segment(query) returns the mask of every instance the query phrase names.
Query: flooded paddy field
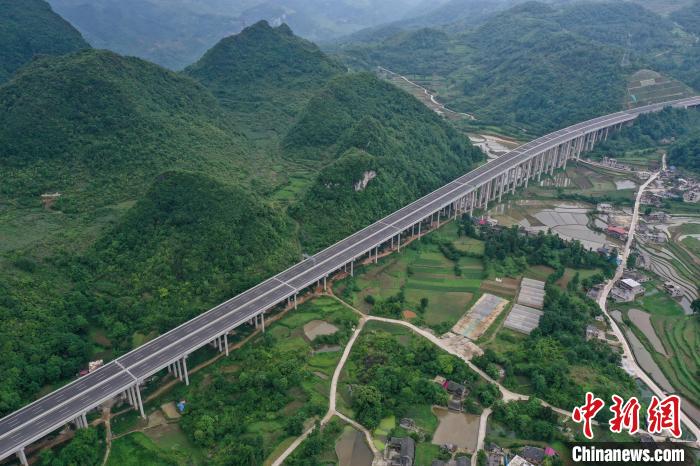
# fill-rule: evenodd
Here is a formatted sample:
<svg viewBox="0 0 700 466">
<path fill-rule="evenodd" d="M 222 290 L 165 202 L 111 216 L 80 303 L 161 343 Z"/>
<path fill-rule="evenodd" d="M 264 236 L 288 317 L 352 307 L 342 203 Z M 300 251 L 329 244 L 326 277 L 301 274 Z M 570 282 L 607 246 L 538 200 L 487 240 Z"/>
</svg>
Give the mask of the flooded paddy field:
<svg viewBox="0 0 700 466">
<path fill-rule="evenodd" d="M 579 241 L 588 249 L 596 249 L 606 244 L 606 236 L 593 230 L 588 227 L 589 219 L 587 214 L 592 211 L 593 207 L 584 203 L 528 200 L 513 200 L 490 209 L 489 214 L 503 226 L 519 225 L 531 231 L 546 231 L 550 230 L 565 239 Z"/>
<path fill-rule="evenodd" d="M 630 309 L 628 312 L 628 316 L 634 325 L 641 330 L 652 345 L 655 350 L 664 356 L 668 356 L 661 341 L 651 323 L 651 316 L 649 313 L 636 309 Z"/>
</svg>

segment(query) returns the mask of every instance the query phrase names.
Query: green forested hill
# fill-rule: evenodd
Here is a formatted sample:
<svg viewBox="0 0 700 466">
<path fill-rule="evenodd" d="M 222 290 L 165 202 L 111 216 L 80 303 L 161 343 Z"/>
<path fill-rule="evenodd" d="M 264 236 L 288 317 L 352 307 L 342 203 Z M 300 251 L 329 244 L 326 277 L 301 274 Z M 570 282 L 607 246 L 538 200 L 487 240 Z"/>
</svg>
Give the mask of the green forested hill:
<svg viewBox="0 0 700 466">
<path fill-rule="evenodd" d="M 637 4 L 625 1 L 605 1 L 603 2 L 580 2 L 563 9 L 561 13 L 557 15 L 557 20 L 562 27 L 577 34 L 603 44 L 627 48 L 637 52 L 647 52 L 664 50 L 675 45 L 679 39 L 674 35 L 674 26 L 673 22 L 654 13 Z"/>
<path fill-rule="evenodd" d="M 463 97 L 455 99 L 460 108 L 474 110 L 488 121 L 500 122 L 542 133 L 579 121 L 620 109 L 625 90 L 624 76 L 620 64 L 622 53 L 606 46 L 594 44 L 562 28 L 552 15 L 551 9 L 540 4 L 527 4 L 496 16 L 462 40 L 476 47 L 474 57 L 476 64 L 464 70 Z"/>
<path fill-rule="evenodd" d="M 343 67 L 329 58 L 314 44 L 298 37 L 285 25 L 273 28 L 264 20 L 244 29 L 241 33 L 224 39 L 211 49 L 196 63 L 185 69 L 185 73 L 201 82 L 213 91 L 223 105 L 230 110 L 243 113 L 253 113 L 261 120 L 258 124 L 270 124 L 270 119 L 290 122 L 311 96 L 332 76 L 345 71 Z"/>
<path fill-rule="evenodd" d="M 681 25 L 687 31 L 696 34 L 700 34 L 700 1 L 696 0 L 694 2 L 686 7 L 672 13 L 671 19 Z"/>
<path fill-rule="evenodd" d="M 84 294 L 92 297 L 94 316 L 101 326 L 110 329 L 110 336 L 123 347 L 130 348 L 133 330 L 147 333 L 154 331 L 160 333 L 251 287 L 299 259 L 294 226 L 282 212 L 271 208 L 262 200 L 239 187 L 224 185 L 205 175 L 179 172 L 167 172 L 158 176 L 145 197 L 137 202 L 115 226 L 97 241 L 85 260 L 87 273 L 92 279 L 83 284 Z"/>
<path fill-rule="evenodd" d="M 0 88 L 0 167 L 3 181 L 0 191 L 14 198 L 35 199 L 44 192 L 62 192 L 61 204 L 92 205 L 130 199 L 139 194 L 155 175 L 166 168 L 180 167 L 206 170 L 215 166 L 218 173 L 242 179 L 248 173 L 242 162 L 245 152 L 243 138 L 227 123 L 222 110 L 210 92 L 192 80 L 136 58 L 127 58 L 107 51 L 89 50 L 60 57 L 40 59 L 23 69 L 15 79 Z"/>
<path fill-rule="evenodd" d="M 467 171 L 482 155 L 455 130 L 414 98 L 370 74 L 352 74 L 336 78 L 312 100 L 297 123 L 292 127 L 284 141 L 286 155 L 293 158 L 312 157 L 327 164 L 311 187 L 291 213 L 301 226 L 301 241 L 307 251 L 313 251 L 362 227 Z M 376 177 L 369 180 L 364 188 L 359 184 L 367 175 Z"/>
<path fill-rule="evenodd" d="M 668 157 L 667 161 L 668 165 L 700 172 L 700 112 L 696 109 L 677 109 L 667 108 L 659 112 L 641 115 L 633 126 L 626 127 L 612 135 L 609 139 L 598 144 L 591 155 L 599 157 L 612 153 L 624 153 L 628 151 L 653 151 L 656 147 L 670 143 L 667 149 Z"/>
<path fill-rule="evenodd" d="M 577 121 L 620 109 L 624 102 L 627 76 L 640 68 L 642 63 L 686 43 L 688 39 L 672 22 L 635 4 L 626 2 L 581 2 L 568 5 L 552 5 L 541 2 L 525 2 L 490 17 L 473 28 L 450 26 L 440 30 L 405 31 L 373 43 L 343 44 L 338 56 L 352 67 L 368 69 L 378 65 L 411 77 L 438 92 L 441 100 L 453 109 L 473 114 L 477 117 L 476 126 L 495 125 L 508 130 L 541 134 Z"/>
<path fill-rule="evenodd" d="M 47 2 L 43 0 L 0 0 L 0 83 L 7 80 L 16 70 L 29 61 L 36 55 L 59 55 L 83 49 L 90 47 L 77 30 L 53 11 Z"/>
<path fill-rule="evenodd" d="M 693 171 L 700 174 L 700 123 L 695 127 L 693 132 L 682 137 L 672 145 L 669 151 L 669 163 L 678 167 Z"/>
</svg>

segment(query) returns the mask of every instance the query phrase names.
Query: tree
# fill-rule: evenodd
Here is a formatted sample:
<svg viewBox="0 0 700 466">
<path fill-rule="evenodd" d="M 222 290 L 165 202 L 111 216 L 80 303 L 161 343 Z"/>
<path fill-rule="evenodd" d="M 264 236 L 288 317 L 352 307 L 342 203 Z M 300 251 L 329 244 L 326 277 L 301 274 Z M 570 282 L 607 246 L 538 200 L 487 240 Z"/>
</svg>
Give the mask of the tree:
<svg viewBox="0 0 700 466">
<path fill-rule="evenodd" d="M 303 413 L 297 412 L 295 415 L 288 418 L 285 426 L 285 430 L 289 435 L 294 436 L 298 436 L 302 433 L 304 426 L 304 421 L 305 417 Z"/>
<path fill-rule="evenodd" d="M 93 466 L 100 463 L 100 440 L 97 429 L 90 427 L 90 428 L 78 430 L 71 442 L 57 454 L 53 453 L 42 453 L 40 456 L 40 465 L 45 466 Z"/>
<path fill-rule="evenodd" d="M 429 302 L 428 298 L 426 297 L 422 297 L 420 301 L 420 307 L 422 311 L 425 311 L 427 309 Z"/>
<path fill-rule="evenodd" d="M 382 417 L 382 403 L 381 394 L 377 388 L 371 385 L 357 385 L 353 387 L 353 397 L 352 404 L 357 414 L 357 418 L 360 423 L 369 429 L 377 427 Z"/>
<path fill-rule="evenodd" d="M 691 304 L 691 308 L 694 314 L 700 316 L 700 298 L 696 298 L 698 299 L 693 300 Z"/>
</svg>

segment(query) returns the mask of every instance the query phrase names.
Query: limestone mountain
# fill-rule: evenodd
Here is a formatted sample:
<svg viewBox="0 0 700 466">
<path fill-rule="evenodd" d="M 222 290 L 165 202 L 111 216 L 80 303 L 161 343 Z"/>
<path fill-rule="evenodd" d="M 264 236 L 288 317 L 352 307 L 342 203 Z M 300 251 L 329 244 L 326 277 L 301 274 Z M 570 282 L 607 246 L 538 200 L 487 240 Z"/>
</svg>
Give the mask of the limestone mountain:
<svg viewBox="0 0 700 466">
<path fill-rule="evenodd" d="M 4 193 L 13 197 L 35 198 L 45 192 L 62 192 L 62 204 L 97 205 L 136 197 L 144 191 L 152 178 L 165 169 L 184 168 L 216 173 L 236 179 L 245 178 L 248 168 L 240 163 L 245 154 L 243 140 L 227 121 L 217 101 L 208 90 L 190 79 L 139 59 L 123 57 L 108 51 L 88 50 L 64 56 L 38 59 L 23 69 L 13 80 L 0 88 L 0 168 Z"/>
<path fill-rule="evenodd" d="M 370 74 L 347 74 L 335 78 L 316 96 L 311 100 L 296 124 L 292 127 L 283 142 L 286 156 L 298 160 L 311 158 L 325 165 L 314 183 L 294 208 L 292 214 L 300 223 L 302 244 L 310 251 L 341 238 L 348 231 L 357 230 L 468 171 L 483 156 L 466 138 L 412 96 Z"/>
<path fill-rule="evenodd" d="M 48 3 L 43 0 L 0 0 L 0 83 L 9 79 L 16 70 L 38 55 L 60 55 L 90 47 L 78 31 L 53 11 Z"/>
<path fill-rule="evenodd" d="M 225 107 L 236 112 L 254 112 L 259 114 L 267 112 L 275 119 L 293 118 L 309 98 L 333 75 L 344 72 L 344 68 L 328 57 L 314 44 L 294 35 L 290 28 L 284 24 L 273 28 L 265 21 L 260 21 L 236 35 L 225 38 L 207 52 L 199 61 L 185 69 L 185 73 L 211 89 Z"/>
</svg>

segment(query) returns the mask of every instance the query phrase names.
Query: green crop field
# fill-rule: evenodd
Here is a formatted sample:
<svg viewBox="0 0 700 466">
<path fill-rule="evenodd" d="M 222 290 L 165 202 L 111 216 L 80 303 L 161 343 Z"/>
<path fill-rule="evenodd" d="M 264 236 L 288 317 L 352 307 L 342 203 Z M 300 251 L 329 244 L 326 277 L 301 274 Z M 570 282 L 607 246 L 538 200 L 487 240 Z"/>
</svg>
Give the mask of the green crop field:
<svg viewBox="0 0 700 466">
<path fill-rule="evenodd" d="M 405 296 L 405 309 L 419 312 L 421 300 L 425 298 L 429 301 L 423 316 L 426 324 L 433 326 L 447 323 L 454 324 L 481 295 L 481 288 L 483 281 L 483 265 L 481 259 L 474 257 L 460 257 L 458 263 L 461 275 L 456 275 L 454 262 L 446 258 L 439 248 L 437 241 L 450 241 L 459 249 L 468 249 L 473 253 L 483 252 L 483 242 L 477 240 L 458 237 L 456 226 L 451 223 L 438 230 L 430 233 L 428 238 L 413 243 L 409 246 L 380 260 L 378 264 L 372 264 L 357 270 L 355 279 L 356 291 L 348 298 L 350 302 L 364 312 L 371 312 L 373 306 L 366 301 L 367 296 L 383 299 L 387 299 L 398 294 L 403 289 Z M 346 281 L 342 281 L 335 286 L 338 294 L 346 285 Z"/>
</svg>

